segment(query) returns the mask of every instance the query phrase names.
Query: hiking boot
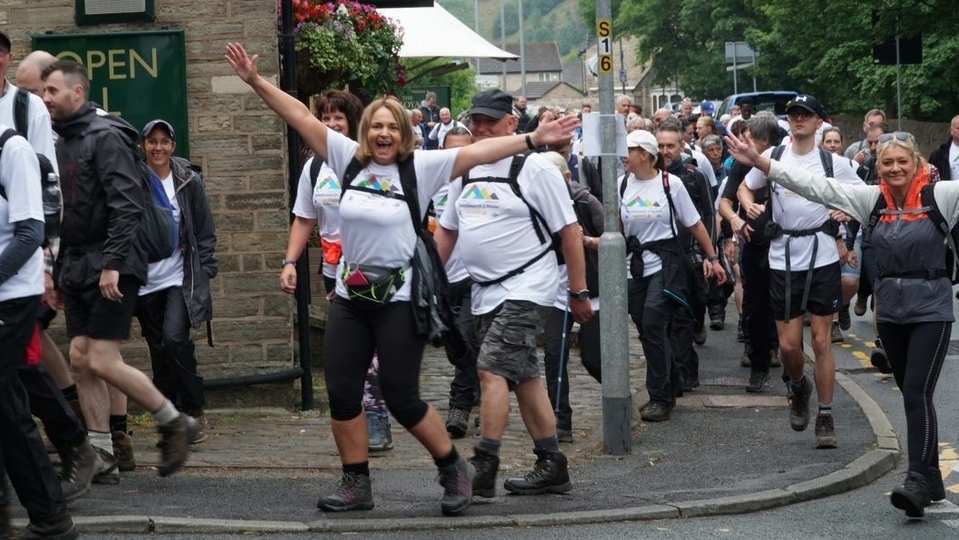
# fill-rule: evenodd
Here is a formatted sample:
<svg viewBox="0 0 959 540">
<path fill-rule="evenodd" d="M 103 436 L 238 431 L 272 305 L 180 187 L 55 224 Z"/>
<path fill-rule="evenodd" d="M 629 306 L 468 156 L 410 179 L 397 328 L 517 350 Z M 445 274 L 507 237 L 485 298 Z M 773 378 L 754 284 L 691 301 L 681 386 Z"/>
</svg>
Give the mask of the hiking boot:
<svg viewBox="0 0 959 540">
<path fill-rule="evenodd" d="M 939 503 L 945 500 L 945 492 L 943 478 L 939 467 L 931 467 L 927 476 L 930 488 L 930 498 L 932 503 Z"/>
<path fill-rule="evenodd" d="M 737 342 L 746 343 L 747 341 L 746 333 L 744 331 L 743 324 L 743 320 L 741 316 L 740 317 L 737 324 Z"/>
<path fill-rule="evenodd" d="M 560 443 L 574 443 L 574 436 L 572 430 L 562 429 L 557 428 L 557 438 Z"/>
<path fill-rule="evenodd" d="M 720 331 L 724 329 L 724 321 L 721 317 L 717 316 L 715 317 L 711 317 L 709 327 L 711 330 Z"/>
<path fill-rule="evenodd" d="M 838 323 L 841 330 L 846 331 L 850 329 L 851 325 L 851 319 L 849 311 L 849 305 L 845 303 L 840 309 L 838 313 Z"/>
<path fill-rule="evenodd" d="M 928 479 L 919 472 L 909 471 L 902 487 L 893 488 L 890 500 L 893 506 L 897 508 L 905 511 L 907 517 L 912 518 L 920 518 L 924 516 L 924 508 L 931 504 L 931 496 Z"/>
<path fill-rule="evenodd" d="M 764 391 L 764 387 L 770 376 L 768 371 L 764 372 L 752 371 L 750 377 L 749 382 L 745 390 L 749 393 L 760 393 Z"/>
<path fill-rule="evenodd" d="M 12 537 L 12 530 L 10 522 L 9 509 L 8 505 L 0 506 L 0 539 L 7 539 Z"/>
<path fill-rule="evenodd" d="M 159 476 L 164 477 L 171 475 L 180 469 L 186 460 L 190 450 L 189 446 L 197 427 L 196 421 L 182 412 L 177 418 L 166 424 L 156 426 L 160 436 L 159 443 L 161 454 L 157 469 Z"/>
<path fill-rule="evenodd" d="M 393 444 L 389 414 L 385 411 L 367 411 L 368 429 L 368 447 L 370 451 L 385 451 L 393 449 Z"/>
<path fill-rule="evenodd" d="M 871 351 L 870 357 L 870 361 L 873 367 L 875 367 L 881 374 L 889 374 L 893 372 L 887 356 L 881 343 L 881 340 L 877 338 L 875 341 L 876 348 Z"/>
<path fill-rule="evenodd" d="M 499 462 L 499 457 L 476 447 L 474 450 L 474 456 L 469 460 L 474 469 L 474 475 L 472 481 L 472 495 L 487 498 L 495 497 L 495 485 Z"/>
<path fill-rule="evenodd" d="M 93 448 L 88 439 L 84 438 L 82 443 L 78 445 L 63 445 L 59 452 L 61 463 L 60 481 L 65 501 L 70 502 L 82 496 L 88 492 L 94 477 L 102 468 L 97 451 Z"/>
<path fill-rule="evenodd" d="M 369 476 L 351 472 L 344 472 L 333 493 L 318 500 L 317 507 L 323 511 L 332 512 L 373 509 L 374 505 L 370 480 Z"/>
<path fill-rule="evenodd" d="M 747 343 L 744 347 L 744 351 L 740 360 L 740 367 L 751 367 L 751 363 L 750 354 L 752 350 L 751 345 Z"/>
<path fill-rule="evenodd" d="M 670 418 L 671 410 L 670 406 L 662 403 L 650 401 L 640 409 L 641 420 L 648 422 L 659 422 L 668 421 Z"/>
<path fill-rule="evenodd" d="M 866 301 L 868 297 L 857 296 L 857 299 L 854 307 L 854 311 L 857 316 L 862 316 L 865 314 L 867 307 Z"/>
<path fill-rule="evenodd" d="M 707 331 L 705 325 L 703 325 L 695 329 L 693 338 L 696 345 L 701 345 L 705 344 L 707 337 Z"/>
<path fill-rule="evenodd" d="M 117 459 L 107 451 L 101 448 L 94 448 L 98 457 L 96 470 L 96 474 L 93 476 L 92 483 L 102 485 L 115 485 L 119 483 L 120 477 Z"/>
<path fill-rule="evenodd" d="M 133 448 L 131 435 L 123 431 L 113 431 L 111 435 L 113 451 L 117 464 L 118 470 L 122 472 L 129 472 L 136 469 L 136 462 Z"/>
<path fill-rule="evenodd" d="M 844 343 L 844 338 L 840 330 L 839 325 L 837 321 L 833 321 L 831 327 L 831 332 L 830 337 L 831 343 Z"/>
<path fill-rule="evenodd" d="M 790 424 L 793 430 L 798 431 L 803 431 L 807 428 L 809 421 L 809 399 L 811 395 L 813 383 L 803 374 L 802 382 L 802 386 L 798 386 L 791 382 L 787 385 L 791 387 L 791 395 L 788 397 L 790 409 Z"/>
<path fill-rule="evenodd" d="M 535 495 L 547 493 L 561 494 L 570 491 L 572 487 L 569 477 L 566 456 L 560 452 L 553 452 L 537 449 L 533 449 L 538 458 L 532 470 L 523 477 L 509 478 L 504 483 L 504 487 L 507 491 L 519 495 Z"/>
<path fill-rule="evenodd" d="M 683 392 L 688 392 L 692 391 L 700 386 L 700 382 L 697 376 L 697 378 L 682 379 L 682 388 Z"/>
<path fill-rule="evenodd" d="M 78 532 L 67 509 L 63 509 L 49 519 L 41 521 L 31 521 L 23 531 L 22 530 L 17 538 L 20 540 L 73 540 L 79 537 Z"/>
<path fill-rule="evenodd" d="M 782 362 L 780 357 L 780 353 L 778 348 L 772 348 L 770 351 L 770 367 L 782 367 Z"/>
<path fill-rule="evenodd" d="M 816 419 L 815 428 L 816 443 L 815 447 L 818 449 L 836 449 L 838 445 L 834 427 L 833 415 L 818 414 Z"/>
<path fill-rule="evenodd" d="M 195 421 L 193 432 L 190 440 L 190 444 L 199 444 L 209 439 L 209 435 L 207 429 L 208 425 L 205 416 L 201 411 L 196 415 L 190 415 Z"/>
<path fill-rule="evenodd" d="M 452 439 L 459 439 L 464 437 L 468 431 L 469 419 L 471 411 L 468 409 L 462 409 L 454 407 L 450 407 L 446 422 L 446 429 Z"/>
<path fill-rule="evenodd" d="M 472 483 L 475 476 L 475 468 L 460 455 L 455 464 L 439 468 L 439 483 L 445 489 L 441 504 L 441 511 L 444 516 L 459 516 L 470 506 L 472 497 Z"/>
</svg>

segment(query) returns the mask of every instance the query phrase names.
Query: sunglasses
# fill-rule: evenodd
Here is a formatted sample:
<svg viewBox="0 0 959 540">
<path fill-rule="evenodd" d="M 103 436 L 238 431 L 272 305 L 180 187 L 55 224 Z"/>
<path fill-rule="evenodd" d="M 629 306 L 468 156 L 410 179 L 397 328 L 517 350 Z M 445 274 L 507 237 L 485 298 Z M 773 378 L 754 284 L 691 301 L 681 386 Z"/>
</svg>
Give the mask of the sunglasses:
<svg viewBox="0 0 959 540">
<path fill-rule="evenodd" d="M 898 132 L 883 134 L 879 136 L 878 141 L 880 144 L 889 142 L 893 140 L 894 138 L 899 141 L 906 142 L 910 142 L 913 140 L 913 136 L 910 133 L 897 131 Z"/>
<path fill-rule="evenodd" d="M 793 119 L 807 119 L 819 116 L 814 113 L 808 110 L 800 108 L 795 108 L 787 112 L 788 118 Z"/>
</svg>

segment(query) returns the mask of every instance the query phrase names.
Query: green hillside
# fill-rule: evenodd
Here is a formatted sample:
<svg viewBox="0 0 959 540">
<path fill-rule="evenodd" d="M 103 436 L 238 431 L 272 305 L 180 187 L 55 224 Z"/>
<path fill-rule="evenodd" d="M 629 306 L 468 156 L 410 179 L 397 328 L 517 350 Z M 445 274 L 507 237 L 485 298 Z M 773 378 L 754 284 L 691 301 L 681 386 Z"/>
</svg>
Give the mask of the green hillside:
<svg viewBox="0 0 959 540">
<path fill-rule="evenodd" d="M 556 41 L 560 54 L 564 61 L 571 61 L 586 44 L 587 29 L 580 16 L 577 0 L 524 0 L 523 5 L 525 24 L 525 33 L 524 38 L 527 43 L 538 41 Z M 519 43 L 518 1 L 513 0 L 479 0 L 479 34 L 496 45 L 501 46 L 500 11 L 501 2 L 505 13 L 506 43 Z M 475 9 L 474 0 L 441 0 L 440 4 L 468 26 L 475 29 Z"/>
</svg>

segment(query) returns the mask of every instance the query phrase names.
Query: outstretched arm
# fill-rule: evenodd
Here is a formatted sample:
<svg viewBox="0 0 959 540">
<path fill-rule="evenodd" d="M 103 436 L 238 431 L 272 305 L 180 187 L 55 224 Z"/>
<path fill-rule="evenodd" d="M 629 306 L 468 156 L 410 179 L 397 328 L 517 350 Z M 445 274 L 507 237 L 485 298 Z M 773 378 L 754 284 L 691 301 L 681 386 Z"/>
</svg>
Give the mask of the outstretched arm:
<svg viewBox="0 0 959 540">
<path fill-rule="evenodd" d="M 473 168 L 479 165 L 493 163 L 507 157 L 529 150 L 526 140 L 527 134 L 520 134 L 503 137 L 494 137 L 459 148 L 458 154 L 455 161 L 451 178 L 456 178 L 465 174 Z M 568 142 L 572 137 L 572 131 L 578 126 L 579 122 L 575 116 L 566 116 L 554 121 L 541 123 L 533 133 L 528 134 L 534 147 L 562 142 Z"/>
<path fill-rule="evenodd" d="M 249 85 L 274 112 L 299 133 L 311 150 L 324 160 L 328 160 L 327 149 L 327 127 L 310 113 L 309 109 L 297 99 L 278 88 L 259 75 L 257 66 L 258 60 L 258 54 L 249 56 L 243 46 L 238 43 L 227 43 L 225 59 L 241 79 Z"/>
</svg>

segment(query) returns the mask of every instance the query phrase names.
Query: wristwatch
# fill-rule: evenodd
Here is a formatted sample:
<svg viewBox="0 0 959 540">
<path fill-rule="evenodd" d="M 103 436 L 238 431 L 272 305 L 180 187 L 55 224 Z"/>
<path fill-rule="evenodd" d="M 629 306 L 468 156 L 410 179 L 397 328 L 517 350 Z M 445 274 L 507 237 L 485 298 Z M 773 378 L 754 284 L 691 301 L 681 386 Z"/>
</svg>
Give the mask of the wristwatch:
<svg viewBox="0 0 959 540">
<path fill-rule="evenodd" d="M 715 262 L 719 260 L 719 255 L 717 254 L 715 254 L 706 258 L 710 262 Z"/>
<path fill-rule="evenodd" d="M 287 265 L 291 264 L 295 265 L 297 261 L 294 259 L 283 259 L 281 265 L 283 268 Z"/>
<path fill-rule="evenodd" d="M 578 300 L 589 300 L 590 297 L 589 294 L 590 291 L 588 289 L 584 289 L 579 291 L 574 293 L 575 292 L 570 291 L 570 298 Z"/>
</svg>

